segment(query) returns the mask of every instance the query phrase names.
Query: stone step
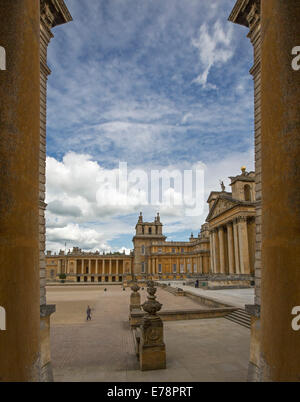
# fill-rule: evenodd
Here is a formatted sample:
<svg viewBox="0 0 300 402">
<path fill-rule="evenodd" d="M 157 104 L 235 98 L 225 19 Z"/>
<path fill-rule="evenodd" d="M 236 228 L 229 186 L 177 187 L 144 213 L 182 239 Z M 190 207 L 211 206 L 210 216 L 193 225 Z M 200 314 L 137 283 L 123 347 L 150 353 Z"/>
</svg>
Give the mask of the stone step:
<svg viewBox="0 0 300 402">
<path fill-rule="evenodd" d="M 225 318 L 231 321 L 250 329 L 251 325 L 251 317 L 248 313 L 241 309 L 239 309 L 231 313 L 224 317 Z"/>
</svg>

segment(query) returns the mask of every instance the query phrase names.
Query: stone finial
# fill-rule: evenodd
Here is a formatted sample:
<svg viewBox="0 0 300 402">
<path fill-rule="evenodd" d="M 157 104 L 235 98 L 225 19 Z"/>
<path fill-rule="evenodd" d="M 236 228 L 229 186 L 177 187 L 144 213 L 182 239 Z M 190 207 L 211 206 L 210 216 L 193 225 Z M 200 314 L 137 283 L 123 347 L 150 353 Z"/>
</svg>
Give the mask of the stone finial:
<svg viewBox="0 0 300 402">
<path fill-rule="evenodd" d="M 138 222 L 141 223 L 143 222 L 143 215 L 141 211 L 138 219 Z"/>
<path fill-rule="evenodd" d="M 162 304 L 157 301 L 156 302 L 156 298 L 155 294 L 157 290 L 157 288 L 155 288 L 154 284 L 155 283 L 151 280 L 147 282 L 147 290 L 148 294 L 147 299 L 148 299 L 142 306 L 143 310 L 149 315 L 147 316 L 156 316 L 156 313 L 161 310 Z"/>
<path fill-rule="evenodd" d="M 241 167 L 242 175 L 245 175 L 246 173 L 246 167 L 244 166 Z"/>
<path fill-rule="evenodd" d="M 134 292 L 138 292 L 140 289 L 140 288 L 136 282 L 131 286 L 131 290 Z"/>
</svg>

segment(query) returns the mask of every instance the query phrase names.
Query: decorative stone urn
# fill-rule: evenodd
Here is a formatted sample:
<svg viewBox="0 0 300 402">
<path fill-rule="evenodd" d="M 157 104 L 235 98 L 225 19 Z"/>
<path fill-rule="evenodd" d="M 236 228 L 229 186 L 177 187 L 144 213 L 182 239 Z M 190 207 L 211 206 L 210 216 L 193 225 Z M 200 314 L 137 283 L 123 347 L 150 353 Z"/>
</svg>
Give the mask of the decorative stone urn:
<svg viewBox="0 0 300 402">
<path fill-rule="evenodd" d="M 140 353 L 139 352 L 140 364 L 140 368 L 142 371 L 164 369 L 166 368 L 166 354 L 163 336 L 163 323 L 161 319 L 156 313 L 161 310 L 162 304 L 157 301 L 155 294 L 157 290 L 154 286 L 154 282 L 151 280 L 147 282 L 148 300 L 142 304 L 142 308 L 146 313 L 143 319 L 141 330 Z"/>
<path fill-rule="evenodd" d="M 141 289 L 135 281 L 131 287 L 132 292 L 130 296 L 130 312 L 135 309 L 140 310 L 141 310 L 141 303 L 140 294 L 137 292 Z"/>
</svg>

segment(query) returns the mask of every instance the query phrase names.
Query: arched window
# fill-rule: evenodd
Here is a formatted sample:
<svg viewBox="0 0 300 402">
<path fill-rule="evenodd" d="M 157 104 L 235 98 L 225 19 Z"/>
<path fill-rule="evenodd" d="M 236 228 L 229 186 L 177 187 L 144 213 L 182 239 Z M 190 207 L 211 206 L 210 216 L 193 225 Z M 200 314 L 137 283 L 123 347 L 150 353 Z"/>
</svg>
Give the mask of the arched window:
<svg viewBox="0 0 300 402">
<path fill-rule="evenodd" d="M 142 245 L 141 250 L 141 251 L 144 256 L 145 252 L 145 247 L 146 246 Z"/>
<path fill-rule="evenodd" d="M 251 201 L 251 191 L 250 184 L 249 186 L 248 184 L 244 186 L 244 200 L 247 201 Z"/>
<path fill-rule="evenodd" d="M 150 226 L 149 231 L 149 232 L 147 233 L 152 234 L 152 228 Z"/>
</svg>

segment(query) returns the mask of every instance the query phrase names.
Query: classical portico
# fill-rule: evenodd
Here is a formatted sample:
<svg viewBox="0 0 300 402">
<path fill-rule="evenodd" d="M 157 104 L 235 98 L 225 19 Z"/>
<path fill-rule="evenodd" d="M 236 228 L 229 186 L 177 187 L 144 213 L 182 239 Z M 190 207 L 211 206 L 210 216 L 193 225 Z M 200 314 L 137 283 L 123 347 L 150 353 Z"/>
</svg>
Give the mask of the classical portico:
<svg viewBox="0 0 300 402">
<path fill-rule="evenodd" d="M 210 211 L 207 220 L 209 224 L 210 248 L 211 257 L 210 266 L 210 270 L 212 274 L 230 275 L 236 274 L 243 275 L 254 275 L 254 255 L 255 233 L 255 227 L 254 176 L 253 172 L 247 173 L 243 167 L 242 174 L 231 178 L 232 193 L 226 192 L 222 186 L 222 192 L 212 192 L 209 197 L 208 202 L 210 206 Z"/>
</svg>

